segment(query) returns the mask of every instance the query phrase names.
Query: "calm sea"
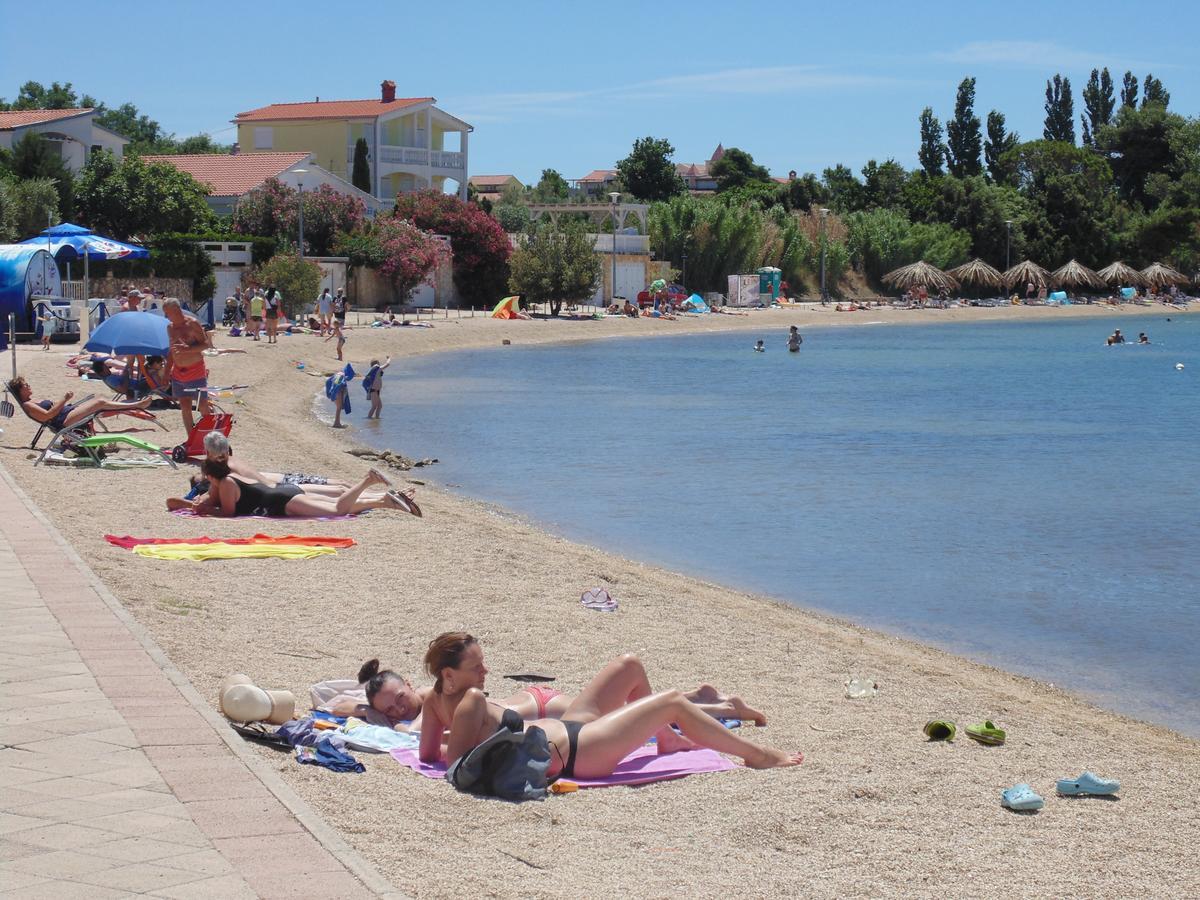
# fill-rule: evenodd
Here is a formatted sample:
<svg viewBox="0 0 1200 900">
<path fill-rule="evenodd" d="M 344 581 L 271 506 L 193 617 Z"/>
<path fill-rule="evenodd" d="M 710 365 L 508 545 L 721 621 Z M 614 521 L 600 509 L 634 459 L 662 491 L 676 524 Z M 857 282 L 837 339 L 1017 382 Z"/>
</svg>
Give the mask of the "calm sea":
<svg viewBox="0 0 1200 900">
<path fill-rule="evenodd" d="M 431 475 L 456 490 L 519 511 L 558 533 L 647 561 L 823 610 L 1074 689 L 1112 708 L 1200 735 L 1200 492 L 1197 487 L 1200 434 L 1200 317 L 1130 316 L 1107 320 L 962 325 L 831 328 L 809 331 L 799 355 L 785 352 L 785 329 L 762 313 L 763 329 L 729 334 L 627 340 L 443 354 L 394 364 L 387 374 L 387 416 L 378 427 L 358 420 L 367 441 L 442 461 Z M 1106 348 L 1104 338 L 1116 326 L 1132 337 L 1145 330 L 1154 344 Z M 760 336 L 768 352 L 751 351 Z"/>
</svg>

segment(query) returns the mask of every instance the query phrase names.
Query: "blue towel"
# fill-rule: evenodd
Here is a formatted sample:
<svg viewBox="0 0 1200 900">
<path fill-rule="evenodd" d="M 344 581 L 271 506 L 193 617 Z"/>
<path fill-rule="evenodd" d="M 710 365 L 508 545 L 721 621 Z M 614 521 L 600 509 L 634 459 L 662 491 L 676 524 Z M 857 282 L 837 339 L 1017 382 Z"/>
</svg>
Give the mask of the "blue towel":
<svg viewBox="0 0 1200 900">
<path fill-rule="evenodd" d="M 339 392 L 341 393 L 343 413 L 351 413 L 351 407 L 348 388 L 349 382 L 356 378 L 356 373 L 348 362 L 342 372 L 333 374 L 326 380 L 325 391 L 328 399 L 336 403 Z"/>
<path fill-rule="evenodd" d="M 365 771 L 365 766 L 359 762 L 352 756 L 337 749 L 327 738 L 321 741 L 314 746 L 302 746 L 297 748 L 296 757 L 301 764 L 319 765 L 337 772 L 348 772 L 361 773 Z"/>
</svg>

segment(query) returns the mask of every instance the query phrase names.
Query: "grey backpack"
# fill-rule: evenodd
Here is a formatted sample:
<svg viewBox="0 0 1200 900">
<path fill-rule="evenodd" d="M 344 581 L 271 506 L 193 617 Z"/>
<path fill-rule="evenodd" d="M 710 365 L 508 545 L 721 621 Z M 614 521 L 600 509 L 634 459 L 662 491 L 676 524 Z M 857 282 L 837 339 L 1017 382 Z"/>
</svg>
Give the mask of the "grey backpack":
<svg viewBox="0 0 1200 900">
<path fill-rule="evenodd" d="M 510 718 L 506 711 L 500 729 L 457 760 L 447 771 L 445 777 L 456 789 L 481 796 L 489 796 L 511 801 L 543 800 L 547 792 L 547 772 L 550 762 L 549 743 L 544 731 L 536 725 L 522 732 L 520 719 L 514 715 Z"/>
</svg>

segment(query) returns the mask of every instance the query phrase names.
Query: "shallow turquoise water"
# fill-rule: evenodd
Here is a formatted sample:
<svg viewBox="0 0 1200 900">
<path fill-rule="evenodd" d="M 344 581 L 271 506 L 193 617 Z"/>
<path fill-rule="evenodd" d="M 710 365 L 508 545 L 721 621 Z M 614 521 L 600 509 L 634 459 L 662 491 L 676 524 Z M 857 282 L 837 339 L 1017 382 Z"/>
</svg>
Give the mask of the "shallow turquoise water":
<svg viewBox="0 0 1200 900">
<path fill-rule="evenodd" d="M 442 460 L 433 475 L 458 490 L 517 510 L 569 537 L 721 582 L 797 602 L 1070 687 L 1110 707 L 1200 735 L 1200 504 L 1196 465 L 1200 434 L 1200 317 L 1124 316 L 1117 320 L 825 329 L 808 332 L 800 355 L 784 352 L 784 331 L 763 314 L 763 331 L 453 353 L 393 364 L 388 373 L 386 420 L 364 424 L 367 440 Z M 1102 339 L 1117 325 L 1129 336 L 1146 330 L 1155 344 L 1106 348 Z M 750 351 L 757 337 L 767 340 L 768 353 Z"/>
</svg>

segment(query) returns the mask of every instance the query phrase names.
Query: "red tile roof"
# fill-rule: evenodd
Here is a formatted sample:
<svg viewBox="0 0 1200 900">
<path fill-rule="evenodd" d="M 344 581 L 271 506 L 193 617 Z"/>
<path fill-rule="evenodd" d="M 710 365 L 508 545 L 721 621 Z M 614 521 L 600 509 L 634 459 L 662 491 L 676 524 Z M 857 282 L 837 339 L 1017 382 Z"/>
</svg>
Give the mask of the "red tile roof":
<svg viewBox="0 0 1200 900">
<path fill-rule="evenodd" d="M 93 112 L 92 108 L 73 108 L 71 109 L 32 109 L 5 111 L 0 111 L 0 130 L 9 130 L 34 124 L 39 124 L 49 122 Z"/>
<path fill-rule="evenodd" d="M 237 123 L 256 121 L 375 118 L 385 113 L 428 102 L 435 102 L 433 97 L 399 98 L 385 103 L 382 99 L 344 100 L 273 104 L 249 111 L 238 113 L 233 121 Z"/>
<path fill-rule="evenodd" d="M 478 188 L 486 186 L 501 186 L 505 185 L 511 181 L 520 181 L 513 175 L 474 175 L 469 178 L 469 182 Z"/>
<path fill-rule="evenodd" d="M 602 183 L 605 181 L 613 179 L 617 176 L 617 170 L 594 170 L 582 178 L 578 179 L 578 183 Z"/>
<path fill-rule="evenodd" d="M 212 154 L 143 156 L 142 160 L 147 163 L 167 163 L 191 175 L 198 181 L 210 185 L 209 196 L 240 196 L 257 187 L 269 178 L 278 176 L 286 170 L 310 157 L 308 152 L 259 152 L 220 155 Z"/>
</svg>

